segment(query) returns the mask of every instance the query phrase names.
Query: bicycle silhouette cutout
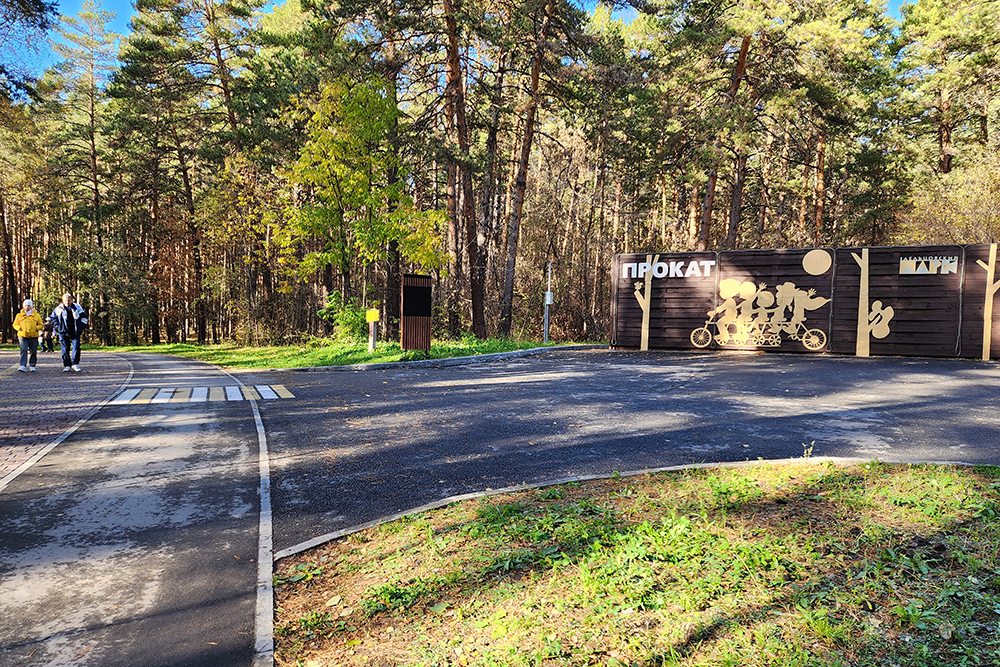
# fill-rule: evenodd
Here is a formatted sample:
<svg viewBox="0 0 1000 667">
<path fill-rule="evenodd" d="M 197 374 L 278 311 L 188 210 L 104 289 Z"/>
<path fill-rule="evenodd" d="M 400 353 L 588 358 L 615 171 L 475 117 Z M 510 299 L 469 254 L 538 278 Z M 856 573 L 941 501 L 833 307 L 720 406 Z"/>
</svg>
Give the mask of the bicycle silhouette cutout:
<svg viewBox="0 0 1000 667">
<path fill-rule="evenodd" d="M 815 296 L 815 289 L 803 290 L 791 282 L 784 283 L 771 292 L 763 282 L 756 286 L 753 282 L 734 279 L 723 279 L 719 285 L 719 295 L 724 302 L 709 313 L 705 325 L 692 331 L 689 339 L 695 348 L 705 348 L 711 344 L 713 337 L 710 326 L 715 325 L 718 333 L 713 338 L 720 345 L 745 345 L 750 344 L 766 347 L 780 347 L 783 333 L 791 340 L 801 341 L 806 350 L 815 351 L 823 349 L 827 343 L 827 334 L 819 329 L 806 327 L 806 312 L 817 309 L 828 303 L 831 299 Z"/>
</svg>

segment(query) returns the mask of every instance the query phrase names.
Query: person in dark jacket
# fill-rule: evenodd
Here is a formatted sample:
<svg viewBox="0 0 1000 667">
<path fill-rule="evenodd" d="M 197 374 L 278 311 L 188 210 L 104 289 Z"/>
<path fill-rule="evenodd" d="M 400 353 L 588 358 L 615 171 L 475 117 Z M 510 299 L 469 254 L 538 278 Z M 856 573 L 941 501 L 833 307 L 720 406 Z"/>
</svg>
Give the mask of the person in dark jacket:
<svg viewBox="0 0 1000 667">
<path fill-rule="evenodd" d="M 65 293 L 62 298 L 62 302 L 53 312 L 49 319 L 53 322 L 54 333 L 59 337 L 64 368 L 63 372 L 73 371 L 80 372 L 80 337 L 89 324 L 86 312 L 79 304 L 74 303 L 73 294 Z"/>
<path fill-rule="evenodd" d="M 41 338 L 41 350 L 44 352 L 54 352 L 53 343 L 53 324 L 51 319 L 46 319 L 45 324 L 44 322 Z"/>
</svg>

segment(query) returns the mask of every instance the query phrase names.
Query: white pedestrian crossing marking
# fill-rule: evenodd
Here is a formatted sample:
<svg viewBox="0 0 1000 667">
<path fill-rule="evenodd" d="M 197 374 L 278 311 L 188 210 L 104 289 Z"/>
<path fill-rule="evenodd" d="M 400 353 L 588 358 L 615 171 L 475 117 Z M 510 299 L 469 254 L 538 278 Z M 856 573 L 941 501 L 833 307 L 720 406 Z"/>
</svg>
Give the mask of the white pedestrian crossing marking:
<svg viewBox="0 0 1000 667">
<path fill-rule="evenodd" d="M 176 389 L 177 388 L 163 388 L 159 390 L 159 391 L 151 401 L 151 403 L 165 403 L 169 401 Z"/>
<path fill-rule="evenodd" d="M 260 394 L 263 399 L 268 400 L 278 399 L 278 395 L 267 385 L 257 385 L 256 388 Z"/>
<path fill-rule="evenodd" d="M 178 388 L 174 387 L 152 388 L 132 388 L 124 391 L 111 401 L 109 405 L 185 403 L 204 403 L 210 401 L 219 401 L 238 402 L 248 400 L 277 400 L 294 398 L 293 394 L 282 385 L 273 385 L 238 386 L 230 386 L 194 387 Z"/>
<path fill-rule="evenodd" d="M 127 404 L 139 394 L 140 389 L 127 389 L 116 397 L 115 399 L 111 401 L 111 404 Z"/>
</svg>

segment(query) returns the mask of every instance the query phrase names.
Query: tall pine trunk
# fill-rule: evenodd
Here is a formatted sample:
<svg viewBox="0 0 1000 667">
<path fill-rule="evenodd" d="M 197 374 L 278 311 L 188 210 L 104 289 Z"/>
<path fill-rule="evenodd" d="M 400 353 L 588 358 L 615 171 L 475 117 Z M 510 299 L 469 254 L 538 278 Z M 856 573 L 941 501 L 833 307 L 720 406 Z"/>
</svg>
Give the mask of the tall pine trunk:
<svg viewBox="0 0 1000 667">
<path fill-rule="evenodd" d="M 193 298 L 195 307 L 196 329 L 198 344 L 204 344 L 207 340 L 207 319 L 203 291 L 203 263 L 200 230 L 197 223 L 192 182 L 189 171 L 190 167 L 176 130 L 171 121 L 171 130 L 178 159 L 178 164 L 183 186 L 185 199 L 185 207 L 188 213 L 186 225 L 191 245 L 191 249 L 193 269 Z"/>
<path fill-rule="evenodd" d="M 735 169 L 735 175 L 730 202 L 729 223 L 726 241 L 726 249 L 736 249 L 739 233 L 739 227 L 741 219 L 743 192 L 746 176 L 747 154 L 741 149 L 736 156 Z"/>
<path fill-rule="evenodd" d="M 481 269 L 474 269 L 471 277 L 474 282 L 479 282 L 485 301 L 485 285 L 491 262 L 499 245 L 495 243 L 497 222 L 499 218 L 499 185 L 498 178 L 500 166 L 499 147 L 500 115 L 503 99 L 503 84 L 505 76 L 505 54 L 501 53 L 497 59 L 497 74 L 491 93 L 490 111 L 486 134 L 483 183 L 480 195 L 480 213 L 478 220 L 477 240 L 479 244 L 479 262 Z M 484 313 L 484 334 L 485 330 L 485 311 Z"/>
<path fill-rule="evenodd" d="M 715 191 L 718 179 L 718 166 L 714 165 L 709 174 L 704 201 L 702 207 L 702 220 L 697 250 L 702 251 L 707 250 L 710 242 L 710 229 L 714 203 Z M 751 35 L 747 35 L 743 39 L 739 56 L 733 72 L 729 91 L 727 97 L 723 100 L 722 109 L 727 109 L 733 104 L 744 72 L 751 39 Z M 717 137 L 714 143 L 717 151 L 721 144 L 721 140 Z"/>
<path fill-rule="evenodd" d="M 815 215 L 815 234 L 814 241 L 817 246 L 822 245 L 822 240 L 825 194 L 825 165 L 826 145 L 827 139 L 825 130 L 821 129 L 817 140 L 816 155 L 817 160 L 814 193 Z"/>
<path fill-rule="evenodd" d="M 473 334 L 478 338 L 485 338 L 485 323 L 483 290 L 485 279 L 485 257 L 481 257 L 479 235 L 470 164 L 470 151 L 466 113 L 466 103 L 458 40 L 458 27 L 455 15 L 456 6 L 452 0 L 442 0 L 447 36 L 446 96 L 453 121 L 454 136 L 458 145 L 457 176 L 461 188 L 462 200 L 462 214 L 465 230 L 465 248 L 468 258 Z"/>
<path fill-rule="evenodd" d="M 14 254 L 8 217 L 8 210 L 2 191 L 0 191 L 0 243 L 2 243 L 4 266 L 5 298 L 0 316 L 0 325 L 2 325 L 2 333 L 0 333 L 0 340 L 7 342 L 8 331 L 12 331 L 13 321 L 20 307 L 20 301 L 13 258 Z"/>
<path fill-rule="evenodd" d="M 769 214 L 770 182 L 770 170 L 772 155 L 771 156 L 774 139 L 773 135 L 769 132 L 767 137 L 765 150 L 762 155 L 761 178 L 757 215 L 757 247 L 765 247 L 765 237 L 768 221 Z"/>
<path fill-rule="evenodd" d="M 555 0 L 547 0 L 531 63 L 530 88 L 528 105 L 526 111 L 517 171 L 513 186 L 507 253 L 507 260 L 504 281 L 504 290 L 501 308 L 501 332 L 505 337 L 511 334 L 513 298 L 516 260 L 527 180 L 528 165 L 531 152 L 537 111 L 539 103 L 540 73 L 547 39 L 555 10 Z"/>
</svg>

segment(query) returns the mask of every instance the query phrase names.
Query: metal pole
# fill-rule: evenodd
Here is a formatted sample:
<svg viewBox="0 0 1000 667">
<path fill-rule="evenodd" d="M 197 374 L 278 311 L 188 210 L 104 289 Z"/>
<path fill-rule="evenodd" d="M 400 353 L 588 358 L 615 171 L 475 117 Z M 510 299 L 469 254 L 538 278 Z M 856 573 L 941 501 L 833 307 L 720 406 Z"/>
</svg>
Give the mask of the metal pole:
<svg viewBox="0 0 1000 667">
<path fill-rule="evenodd" d="M 549 306 L 552 302 L 551 283 L 551 262 L 549 262 L 548 267 L 547 290 L 545 295 L 544 316 L 544 330 L 543 343 L 547 345 L 549 338 Z"/>
</svg>

